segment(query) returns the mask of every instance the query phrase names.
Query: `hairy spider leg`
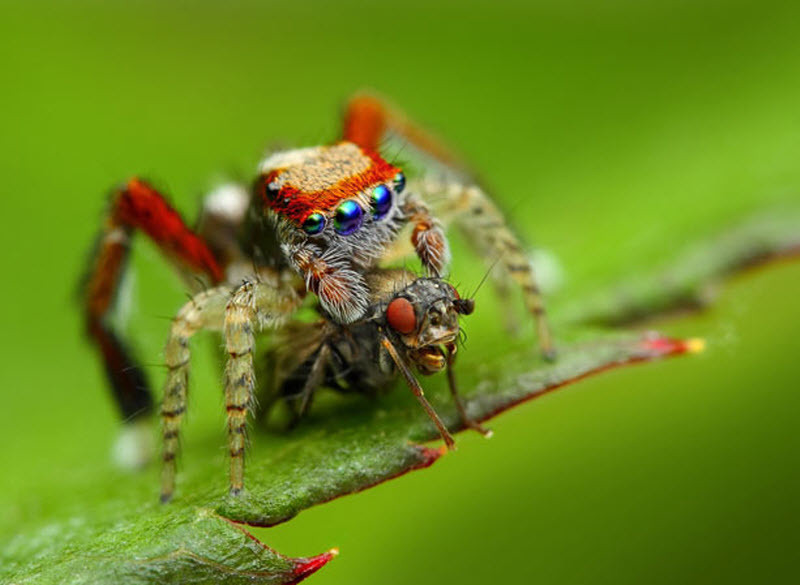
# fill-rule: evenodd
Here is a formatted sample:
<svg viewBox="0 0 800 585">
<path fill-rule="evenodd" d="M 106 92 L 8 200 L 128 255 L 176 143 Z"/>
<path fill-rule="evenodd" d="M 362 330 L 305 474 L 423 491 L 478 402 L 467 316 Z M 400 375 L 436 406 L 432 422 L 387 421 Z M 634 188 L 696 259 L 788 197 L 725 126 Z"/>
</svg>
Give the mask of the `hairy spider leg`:
<svg viewBox="0 0 800 585">
<path fill-rule="evenodd" d="M 439 196 L 441 203 L 437 208 L 444 224 L 452 222 L 466 235 L 465 239 L 474 250 L 488 262 L 496 262 L 503 271 L 501 278 L 510 278 L 521 289 L 525 307 L 535 320 L 539 344 L 543 357 L 548 360 L 555 360 L 555 351 L 543 299 L 532 263 L 517 237 L 508 226 L 503 215 L 483 190 L 477 185 L 466 185 L 462 183 L 442 181 L 433 176 L 421 181 L 420 188 L 423 193 L 428 193 L 433 198 Z M 504 280 L 499 280 L 499 293 L 504 294 Z"/>
<path fill-rule="evenodd" d="M 143 370 L 108 321 L 120 282 L 126 268 L 133 234 L 137 229 L 142 231 L 183 270 L 206 277 L 211 283 L 219 283 L 223 277 L 223 270 L 202 239 L 186 226 L 180 216 L 158 192 L 141 180 L 135 178 L 113 195 L 110 208 L 105 217 L 89 267 L 83 290 L 85 316 L 87 332 L 100 352 L 116 403 L 124 420 L 129 421 L 152 412 L 153 399 Z"/>
<path fill-rule="evenodd" d="M 225 370 L 225 400 L 226 404 L 228 444 L 230 459 L 230 492 L 234 495 L 240 494 L 244 486 L 244 456 L 247 439 L 246 432 L 247 417 L 254 407 L 255 376 L 253 362 L 256 329 L 277 327 L 302 303 L 302 297 L 290 283 L 277 277 L 255 282 L 246 281 L 234 289 L 222 286 L 199 293 L 183 306 L 174 319 L 165 349 L 165 358 L 168 372 L 162 409 L 163 453 L 161 500 L 167 502 L 174 492 L 180 423 L 186 408 L 190 357 L 189 341 L 192 336 L 201 329 L 222 330 L 228 359 Z"/>
<path fill-rule="evenodd" d="M 377 148 L 383 140 L 394 135 L 407 142 L 425 158 L 432 171 L 416 184 L 419 197 L 410 200 L 413 228 L 412 245 L 429 271 L 437 274 L 442 271 L 436 267 L 436 260 L 450 260 L 441 226 L 433 215 L 447 225 L 451 221 L 467 235 L 467 240 L 480 255 L 490 264 L 499 258 L 501 269 L 521 288 L 527 310 L 532 314 L 536 323 L 540 349 L 545 359 L 555 359 L 555 351 L 542 297 L 533 268 L 518 238 L 509 227 L 504 217 L 466 165 L 436 138 L 409 120 L 399 111 L 373 95 L 358 95 L 348 103 L 344 124 L 344 137 L 366 148 Z M 434 215 L 422 201 L 437 202 Z M 399 254 L 391 248 L 387 253 L 388 257 Z M 396 242 L 393 248 L 400 248 L 404 244 Z M 437 254 L 440 242 L 444 242 L 441 252 Z M 428 238 L 428 231 L 433 230 L 434 234 Z M 504 283 L 501 279 L 500 292 Z"/>
<path fill-rule="evenodd" d="M 201 329 L 220 329 L 224 319 L 225 309 L 232 290 L 226 286 L 220 286 L 197 294 L 179 310 L 173 320 L 164 352 L 167 374 L 161 411 L 162 425 L 162 456 L 161 499 L 164 503 L 170 499 L 174 490 L 176 467 L 175 460 L 178 454 L 180 425 L 186 410 L 190 365 L 190 338 Z"/>
<path fill-rule="evenodd" d="M 408 122 L 399 114 L 395 113 L 377 99 L 369 96 L 356 96 L 348 105 L 345 115 L 343 133 L 343 138 L 369 150 L 377 151 L 386 132 L 393 129 L 422 147 L 437 150 L 436 143 L 423 132 Z M 449 246 L 442 227 L 438 220 L 431 214 L 426 204 L 421 198 L 411 196 L 403 207 L 404 214 L 413 227 L 411 242 L 425 269 L 433 276 L 443 276 L 450 259 Z M 442 149 L 440 155 L 450 161 L 449 156 Z"/>
</svg>

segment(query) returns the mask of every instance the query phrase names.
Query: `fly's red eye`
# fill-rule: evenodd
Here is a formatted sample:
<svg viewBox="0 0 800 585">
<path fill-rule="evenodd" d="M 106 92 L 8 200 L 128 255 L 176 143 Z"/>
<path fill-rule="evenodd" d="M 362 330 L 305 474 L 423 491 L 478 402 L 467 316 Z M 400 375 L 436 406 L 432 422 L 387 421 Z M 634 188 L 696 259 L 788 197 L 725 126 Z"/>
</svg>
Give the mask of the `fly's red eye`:
<svg viewBox="0 0 800 585">
<path fill-rule="evenodd" d="M 402 297 L 398 297 L 389 303 L 386 312 L 387 321 L 392 328 L 398 332 L 404 334 L 408 334 L 412 332 L 416 329 L 416 317 L 414 308 L 410 301 Z"/>
</svg>

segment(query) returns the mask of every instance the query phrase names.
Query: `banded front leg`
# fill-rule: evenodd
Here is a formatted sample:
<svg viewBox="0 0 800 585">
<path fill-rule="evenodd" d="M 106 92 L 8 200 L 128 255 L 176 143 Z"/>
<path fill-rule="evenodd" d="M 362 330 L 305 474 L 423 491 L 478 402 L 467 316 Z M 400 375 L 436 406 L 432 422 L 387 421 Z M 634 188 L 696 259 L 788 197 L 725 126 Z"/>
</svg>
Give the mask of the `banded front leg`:
<svg viewBox="0 0 800 585">
<path fill-rule="evenodd" d="M 247 417 L 254 410 L 255 376 L 253 361 L 256 331 L 264 327 L 276 327 L 295 311 L 302 299 L 291 287 L 277 288 L 275 282 L 262 282 L 254 283 L 245 281 L 234 293 L 226 305 L 223 330 L 228 360 L 225 371 L 225 395 L 227 418 L 227 431 L 230 460 L 230 495 L 239 495 L 244 487 L 244 459 L 247 440 Z"/>
<path fill-rule="evenodd" d="M 254 285 L 246 281 L 233 295 L 227 305 L 225 313 L 224 336 L 228 360 L 225 371 L 225 396 L 227 416 L 227 431 L 230 460 L 230 495 L 238 495 L 244 487 L 244 454 L 246 442 L 247 417 L 254 407 L 255 374 L 253 366 L 253 354 L 255 350 L 255 337 L 254 332 L 256 311 L 255 302 Z"/>
<path fill-rule="evenodd" d="M 231 457 L 230 474 L 231 493 L 239 493 L 243 487 L 244 455 L 247 415 L 253 404 L 255 377 L 253 371 L 253 353 L 255 349 L 255 332 L 260 328 L 277 326 L 297 309 L 302 300 L 291 279 L 283 279 L 279 273 L 256 283 L 246 281 L 233 291 L 227 285 L 196 294 L 179 312 L 173 321 L 164 353 L 168 370 L 162 407 L 163 461 L 161 484 L 161 499 L 165 502 L 171 499 L 175 489 L 176 461 L 179 450 L 179 435 L 181 422 L 186 409 L 190 361 L 190 338 L 202 329 L 223 331 L 228 358 L 225 374 L 225 392 L 227 415 L 228 445 Z"/>
<path fill-rule="evenodd" d="M 165 349 L 165 360 L 167 371 L 161 412 L 163 447 L 162 456 L 161 501 L 165 502 L 170 500 L 175 488 L 176 460 L 179 449 L 179 436 L 181 423 L 186 409 L 190 367 L 190 338 L 201 329 L 220 330 L 223 324 L 226 306 L 230 297 L 230 287 L 219 287 L 197 294 L 179 310 L 172 323 Z"/>
</svg>

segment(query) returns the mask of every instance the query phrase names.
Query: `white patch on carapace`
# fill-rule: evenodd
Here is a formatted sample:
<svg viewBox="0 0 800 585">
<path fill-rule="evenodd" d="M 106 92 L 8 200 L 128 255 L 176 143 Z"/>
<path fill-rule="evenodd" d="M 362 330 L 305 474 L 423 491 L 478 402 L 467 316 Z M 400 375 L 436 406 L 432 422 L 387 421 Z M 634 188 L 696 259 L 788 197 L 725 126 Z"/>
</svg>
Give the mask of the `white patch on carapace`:
<svg viewBox="0 0 800 585">
<path fill-rule="evenodd" d="M 231 183 L 227 183 L 216 188 L 205 198 L 204 208 L 208 214 L 222 218 L 236 224 L 240 223 L 243 219 L 248 208 L 250 196 L 248 192 L 242 185 Z"/>
<path fill-rule="evenodd" d="M 260 166 L 260 173 L 265 174 L 277 169 L 282 169 L 275 181 L 280 186 L 289 185 L 303 192 L 310 193 L 330 189 L 338 183 L 366 171 L 373 162 L 355 143 L 343 142 L 330 146 L 320 146 L 293 150 L 276 153 L 267 158 Z"/>
</svg>

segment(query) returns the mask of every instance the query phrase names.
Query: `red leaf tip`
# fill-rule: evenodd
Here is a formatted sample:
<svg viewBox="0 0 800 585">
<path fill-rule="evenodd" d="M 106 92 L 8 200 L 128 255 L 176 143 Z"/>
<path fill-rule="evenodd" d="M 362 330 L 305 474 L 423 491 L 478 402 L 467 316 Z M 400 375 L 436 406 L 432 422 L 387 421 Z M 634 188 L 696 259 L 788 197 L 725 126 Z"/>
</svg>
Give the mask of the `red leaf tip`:
<svg viewBox="0 0 800 585">
<path fill-rule="evenodd" d="M 295 560 L 295 565 L 293 572 L 296 579 L 292 583 L 298 583 L 312 574 L 321 568 L 339 554 L 339 548 L 333 548 L 322 554 L 313 557 Z"/>
<path fill-rule="evenodd" d="M 682 354 L 695 354 L 704 351 L 706 344 L 705 340 L 701 338 L 677 339 L 665 337 L 658 335 L 652 335 L 643 340 L 642 344 L 645 350 L 652 352 L 658 356 Z"/>
</svg>

